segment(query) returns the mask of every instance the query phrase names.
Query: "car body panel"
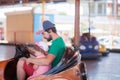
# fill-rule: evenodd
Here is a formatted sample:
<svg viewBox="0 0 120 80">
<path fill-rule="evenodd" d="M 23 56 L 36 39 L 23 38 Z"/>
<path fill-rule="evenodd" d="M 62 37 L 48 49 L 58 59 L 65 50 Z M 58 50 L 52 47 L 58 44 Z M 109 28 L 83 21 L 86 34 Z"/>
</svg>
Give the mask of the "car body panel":
<svg viewBox="0 0 120 80">
<path fill-rule="evenodd" d="M 102 37 L 98 37 L 97 39 L 99 43 L 105 45 L 106 48 L 110 50 L 119 50 L 120 52 L 120 37 L 118 36 L 100 36 Z"/>
<path fill-rule="evenodd" d="M 87 80 L 87 75 L 86 70 L 85 63 L 81 61 L 81 56 L 78 50 L 71 48 L 67 48 L 64 54 L 64 55 L 61 60 L 60 63 L 59 62 L 55 69 L 55 71 L 49 74 L 44 74 L 40 76 L 37 76 L 29 80 L 31 80 L 56 80 L 60 79 L 65 80 Z M 25 53 L 29 51 L 26 47 L 27 46 L 24 46 L 17 44 L 16 49 L 17 47 L 16 52 L 15 56 L 12 59 L 4 61 L 0 61 L 0 70 L 1 68 L 0 76 L 0 80 L 17 80 L 16 71 L 17 61 L 18 63 L 19 58 L 27 56 L 25 57 L 28 57 L 28 54 Z M 52 67 L 51 71 L 53 69 Z M 26 79 L 28 80 L 27 77 Z M 22 51 L 21 49 L 22 47 Z M 71 74 L 68 74 L 69 73 Z"/>
<path fill-rule="evenodd" d="M 99 44 L 99 52 L 102 53 L 103 56 L 105 56 L 109 54 L 109 50 L 107 50 L 105 46 L 101 44 Z"/>
</svg>

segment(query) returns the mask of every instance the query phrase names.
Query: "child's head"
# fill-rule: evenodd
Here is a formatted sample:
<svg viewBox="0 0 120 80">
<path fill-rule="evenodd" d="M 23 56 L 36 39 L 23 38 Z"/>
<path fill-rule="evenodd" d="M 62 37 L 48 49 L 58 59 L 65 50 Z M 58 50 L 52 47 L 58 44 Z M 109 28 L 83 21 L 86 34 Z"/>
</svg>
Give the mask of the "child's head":
<svg viewBox="0 0 120 80">
<path fill-rule="evenodd" d="M 38 42 L 34 43 L 37 45 L 33 47 L 35 48 L 33 49 L 37 50 L 35 52 L 39 51 L 39 55 L 40 53 L 40 52 L 46 55 L 46 51 L 48 51 L 48 46 L 46 42 L 40 41 L 42 42 Z"/>
<path fill-rule="evenodd" d="M 40 41 L 41 42 L 36 42 L 35 44 L 45 51 L 48 51 L 48 46 L 46 42 Z"/>
</svg>

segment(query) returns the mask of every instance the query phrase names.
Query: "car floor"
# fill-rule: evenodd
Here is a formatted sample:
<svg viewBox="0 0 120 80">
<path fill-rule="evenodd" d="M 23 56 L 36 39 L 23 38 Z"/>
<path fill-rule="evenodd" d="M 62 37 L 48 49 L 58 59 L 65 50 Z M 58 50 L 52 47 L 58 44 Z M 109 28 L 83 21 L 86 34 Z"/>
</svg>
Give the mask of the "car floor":
<svg viewBox="0 0 120 80">
<path fill-rule="evenodd" d="M 88 78 L 88 80 L 120 80 L 120 67 L 119 69 L 120 63 L 120 53 L 112 53 L 114 52 L 111 53 L 107 56 L 102 56 L 100 59 L 96 60 L 92 59 L 88 60 L 82 60 L 85 61 L 87 70 Z"/>
</svg>

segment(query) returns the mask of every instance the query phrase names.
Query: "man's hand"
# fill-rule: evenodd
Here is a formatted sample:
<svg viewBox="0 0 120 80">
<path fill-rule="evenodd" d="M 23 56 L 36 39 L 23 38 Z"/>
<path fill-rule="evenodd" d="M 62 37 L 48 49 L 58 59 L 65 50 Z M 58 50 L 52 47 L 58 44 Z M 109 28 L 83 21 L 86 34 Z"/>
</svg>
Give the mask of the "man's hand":
<svg viewBox="0 0 120 80">
<path fill-rule="evenodd" d="M 29 65 L 30 63 L 34 64 L 32 62 L 32 58 L 27 58 L 26 60 L 26 64 Z"/>
</svg>

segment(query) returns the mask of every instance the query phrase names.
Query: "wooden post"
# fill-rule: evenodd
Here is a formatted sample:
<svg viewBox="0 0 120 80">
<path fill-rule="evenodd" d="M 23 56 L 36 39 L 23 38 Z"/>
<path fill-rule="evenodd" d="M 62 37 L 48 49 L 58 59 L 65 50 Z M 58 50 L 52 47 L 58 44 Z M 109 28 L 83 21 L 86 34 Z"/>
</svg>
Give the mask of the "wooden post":
<svg viewBox="0 0 120 80">
<path fill-rule="evenodd" d="M 74 45 L 75 47 L 79 47 L 79 46 L 80 42 L 79 44 L 80 34 L 80 30 L 79 26 L 80 18 L 80 0 L 75 0 L 75 24 L 74 37 Z"/>
<path fill-rule="evenodd" d="M 45 4 L 46 0 L 42 0 L 42 23 L 44 21 L 45 11 L 44 12 L 45 6 Z"/>
<path fill-rule="evenodd" d="M 14 34 L 14 41 L 16 44 L 16 32 L 12 33 Z"/>
</svg>

